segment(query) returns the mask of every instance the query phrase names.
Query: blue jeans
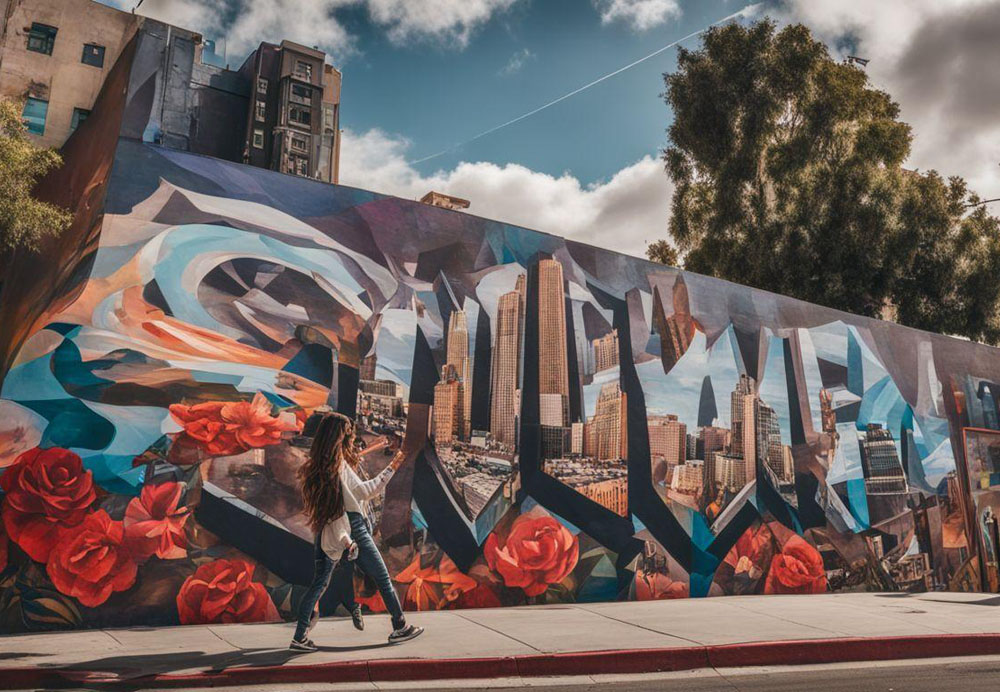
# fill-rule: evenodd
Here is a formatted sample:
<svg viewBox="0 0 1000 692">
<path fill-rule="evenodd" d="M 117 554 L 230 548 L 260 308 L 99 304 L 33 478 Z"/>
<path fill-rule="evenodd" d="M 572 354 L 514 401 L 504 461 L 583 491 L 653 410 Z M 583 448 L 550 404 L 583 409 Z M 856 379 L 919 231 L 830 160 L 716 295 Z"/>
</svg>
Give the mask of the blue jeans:
<svg viewBox="0 0 1000 692">
<path fill-rule="evenodd" d="M 352 533 L 352 539 L 358 544 L 359 552 L 356 562 L 341 561 L 336 567 L 332 580 L 337 584 L 343 605 L 350 611 L 355 607 L 353 584 L 353 570 L 355 564 L 375 581 L 388 611 L 392 617 L 393 628 L 397 629 L 405 626 L 405 619 L 400 602 L 385 564 L 372 536 L 370 527 L 366 518 L 358 513 L 348 512 Z"/>
<path fill-rule="evenodd" d="M 350 611 L 356 606 L 353 593 L 353 576 L 354 562 L 340 560 L 337 564 L 321 549 L 318 535 L 314 544 L 314 576 L 309 588 L 301 601 L 294 638 L 300 641 L 304 638 L 313 611 L 333 579 L 340 587 L 342 604 Z M 371 534 L 367 521 L 363 515 L 348 511 L 352 532 L 352 539 L 358 544 L 359 552 L 356 562 L 360 568 L 376 582 L 388 611 L 391 615 L 394 630 L 405 626 L 405 618 L 390 576 Z"/>
<path fill-rule="evenodd" d="M 321 546 L 321 537 L 318 533 L 314 541 L 314 577 L 300 604 L 296 629 L 294 635 L 295 640 L 300 641 L 304 639 L 313 611 L 329 585 L 335 567 L 335 563 L 323 550 Z"/>
</svg>

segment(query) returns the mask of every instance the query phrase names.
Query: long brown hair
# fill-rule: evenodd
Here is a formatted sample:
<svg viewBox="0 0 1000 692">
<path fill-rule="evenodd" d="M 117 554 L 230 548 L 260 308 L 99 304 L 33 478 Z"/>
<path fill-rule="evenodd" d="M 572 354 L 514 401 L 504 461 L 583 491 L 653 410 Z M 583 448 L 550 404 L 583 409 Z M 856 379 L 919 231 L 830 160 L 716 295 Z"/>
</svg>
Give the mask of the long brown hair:
<svg viewBox="0 0 1000 692">
<path fill-rule="evenodd" d="M 320 414 L 307 462 L 299 469 L 298 475 L 301 481 L 304 509 L 312 529 L 317 535 L 332 520 L 344 514 L 344 501 L 340 471 L 344 461 L 356 467 L 357 458 L 354 448 L 354 424 L 347 416 L 334 412 Z"/>
</svg>

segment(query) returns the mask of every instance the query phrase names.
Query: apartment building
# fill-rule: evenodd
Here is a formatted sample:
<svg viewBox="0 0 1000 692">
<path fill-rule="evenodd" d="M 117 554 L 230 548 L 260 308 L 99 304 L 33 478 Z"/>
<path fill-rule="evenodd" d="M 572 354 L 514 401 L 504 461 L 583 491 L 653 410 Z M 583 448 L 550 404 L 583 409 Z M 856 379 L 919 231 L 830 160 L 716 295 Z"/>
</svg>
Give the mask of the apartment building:
<svg viewBox="0 0 1000 692">
<path fill-rule="evenodd" d="M 101 86 L 123 47 L 134 34 L 140 23 L 140 17 L 88 0 L 0 0 L 0 96 L 24 102 L 24 120 L 30 134 L 40 145 L 59 147 L 90 113 Z"/>
</svg>

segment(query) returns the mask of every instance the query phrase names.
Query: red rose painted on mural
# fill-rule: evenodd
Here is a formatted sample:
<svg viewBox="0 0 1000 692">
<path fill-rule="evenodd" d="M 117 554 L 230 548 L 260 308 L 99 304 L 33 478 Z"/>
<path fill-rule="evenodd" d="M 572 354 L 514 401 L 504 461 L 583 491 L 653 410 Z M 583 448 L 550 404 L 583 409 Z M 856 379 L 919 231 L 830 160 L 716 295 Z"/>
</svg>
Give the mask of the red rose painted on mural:
<svg viewBox="0 0 1000 692">
<path fill-rule="evenodd" d="M 184 558 L 187 554 L 184 527 L 190 515 L 189 508 L 178 506 L 183 489 L 181 484 L 174 482 L 167 482 L 154 485 L 144 486 L 139 497 L 132 499 L 127 506 L 123 521 L 130 546 L 137 557 L 146 558 L 155 555 L 162 559 Z"/>
<path fill-rule="evenodd" d="M 822 593 L 826 591 L 827 583 L 822 558 L 816 549 L 799 535 L 792 535 L 784 545 L 780 554 L 773 556 L 771 567 L 766 580 L 764 592 L 768 594 L 805 594 Z"/>
<path fill-rule="evenodd" d="M 295 416 L 288 420 L 279 416 L 271 416 L 271 404 L 263 394 L 258 392 L 250 402 L 208 402 L 194 405 L 174 404 L 169 407 L 170 414 L 184 429 L 183 442 L 201 448 L 211 456 L 227 456 L 280 442 L 282 433 L 302 430 L 302 424 Z"/>
<path fill-rule="evenodd" d="M 527 596 L 538 596 L 552 584 L 562 581 L 576 566 L 579 555 L 578 537 L 574 535 L 562 524 L 552 517 L 541 513 L 531 512 L 517 517 L 506 536 L 490 533 L 484 547 L 484 555 L 490 568 L 501 576 L 506 586 L 521 588 Z"/>
<path fill-rule="evenodd" d="M 649 573 L 638 571 L 635 578 L 636 600 L 642 601 L 686 598 L 690 595 L 688 584 L 671 579 L 668 575 L 657 572 Z"/>
<path fill-rule="evenodd" d="M 8 538 L 6 534 L 6 531 L 2 522 L 0 522 L 0 573 L 6 568 L 8 560 Z"/>
<path fill-rule="evenodd" d="M 87 516 L 80 525 L 63 530 L 60 541 L 51 551 L 46 569 L 53 584 L 61 593 L 77 598 L 80 603 L 88 607 L 95 607 L 104 603 L 113 592 L 126 590 L 134 584 L 137 570 L 125 542 L 124 528 L 121 522 L 112 520 L 102 508 Z"/>
<path fill-rule="evenodd" d="M 45 563 L 59 539 L 60 531 L 81 523 L 96 497 L 92 473 L 83 469 L 82 461 L 78 455 L 68 450 L 55 447 L 46 449 L 34 448 L 23 453 L 0 477 L 0 486 L 6 495 L 2 510 L 2 516 L 7 535 L 34 560 Z"/>
<path fill-rule="evenodd" d="M 254 564 L 240 559 L 218 559 L 202 565 L 182 584 L 176 598 L 179 618 L 182 624 L 265 622 L 278 621 L 280 617 L 264 585 L 253 581 Z"/>
</svg>

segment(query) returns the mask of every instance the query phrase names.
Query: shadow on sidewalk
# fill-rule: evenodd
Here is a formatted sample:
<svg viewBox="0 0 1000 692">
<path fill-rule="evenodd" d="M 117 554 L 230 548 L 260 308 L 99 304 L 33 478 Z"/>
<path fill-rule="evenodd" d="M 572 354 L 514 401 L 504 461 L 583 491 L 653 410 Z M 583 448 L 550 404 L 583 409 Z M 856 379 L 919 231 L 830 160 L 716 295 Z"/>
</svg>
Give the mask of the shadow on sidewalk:
<svg viewBox="0 0 1000 692">
<path fill-rule="evenodd" d="M 145 677 L 162 674 L 178 674 L 182 672 L 217 673 L 227 669 L 278 666 L 284 665 L 306 653 L 286 649 L 258 648 L 207 654 L 201 651 L 111 656 L 67 665 L 39 664 L 38 668 L 49 668 L 65 674 L 67 681 L 76 680 L 82 682 L 85 675 L 88 689 L 108 689 L 123 690 L 122 682 L 130 682 L 138 684 Z M 320 646 L 318 652 L 344 653 L 381 648 L 392 645 L 387 642 L 354 646 Z"/>
</svg>

